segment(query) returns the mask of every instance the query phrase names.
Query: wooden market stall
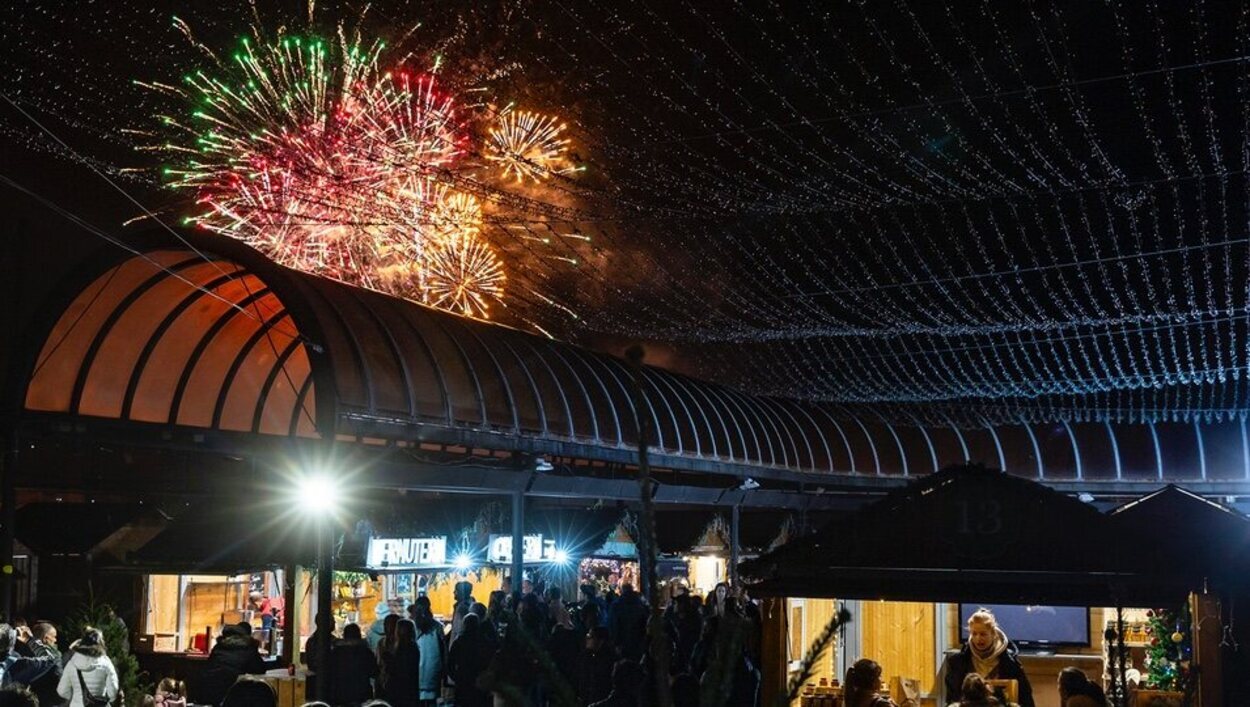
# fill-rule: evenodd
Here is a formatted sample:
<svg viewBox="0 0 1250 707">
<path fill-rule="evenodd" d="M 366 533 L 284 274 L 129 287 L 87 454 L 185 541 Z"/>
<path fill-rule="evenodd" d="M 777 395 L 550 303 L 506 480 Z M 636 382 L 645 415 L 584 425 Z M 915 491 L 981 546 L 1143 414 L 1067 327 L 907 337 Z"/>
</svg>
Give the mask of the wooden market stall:
<svg viewBox="0 0 1250 707">
<path fill-rule="evenodd" d="M 1220 704 L 1219 596 L 1244 592 L 1250 525 L 1243 516 L 1188 494 L 1171 491 L 1110 514 L 1043 485 L 977 466 L 952 467 L 916 481 L 810 535 L 740 566 L 752 594 L 774 598 L 767 614 L 785 621 L 796 619 L 775 598 L 862 600 L 860 621 L 878 613 L 874 624 L 901 625 L 889 612 L 903 611 L 916 625 L 936 626 L 938 633 L 958 630 L 959 617 L 934 620 L 918 617 L 915 610 L 929 602 L 970 602 L 1091 607 L 1089 657 L 1101 663 L 1102 630 L 1116 607 L 1175 607 L 1191 603 L 1196 628 L 1205 616 L 1215 616 L 1202 636 L 1195 630 L 1195 661 L 1201 660 L 1202 704 Z M 940 642 L 928 635 L 906 639 L 913 648 L 896 657 L 896 662 L 922 664 Z M 1040 654 L 1034 662 L 1039 673 L 1033 683 L 1051 685 L 1060 667 Z M 764 667 L 776 685 L 793 655 L 772 655 Z M 887 655 L 898 642 L 864 639 L 858 649 Z M 889 609 L 891 602 L 915 602 Z"/>
</svg>

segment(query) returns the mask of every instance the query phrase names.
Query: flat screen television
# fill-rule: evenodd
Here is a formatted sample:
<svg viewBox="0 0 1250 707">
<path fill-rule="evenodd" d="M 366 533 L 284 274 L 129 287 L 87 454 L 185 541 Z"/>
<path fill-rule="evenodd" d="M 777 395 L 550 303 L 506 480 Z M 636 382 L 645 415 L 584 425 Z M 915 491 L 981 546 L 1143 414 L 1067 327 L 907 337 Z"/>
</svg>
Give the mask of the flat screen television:
<svg viewBox="0 0 1250 707">
<path fill-rule="evenodd" d="M 1009 639 L 1026 648 L 1045 648 L 1051 646 L 1090 646 L 1090 626 L 1088 607 L 1031 605 L 1008 605 L 960 603 L 961 640 L 966 640 L 968 636 L 967 619 L 980 608 L 986 608 L 993 613 L 998 623 Z"/>
</svg>

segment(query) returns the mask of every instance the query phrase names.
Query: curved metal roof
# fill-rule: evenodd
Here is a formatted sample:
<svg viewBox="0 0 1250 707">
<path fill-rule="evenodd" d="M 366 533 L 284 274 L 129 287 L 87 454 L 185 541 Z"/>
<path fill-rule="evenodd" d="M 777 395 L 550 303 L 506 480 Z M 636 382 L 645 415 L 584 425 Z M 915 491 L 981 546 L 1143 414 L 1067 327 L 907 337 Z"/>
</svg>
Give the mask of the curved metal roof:
<svg viewBox="0 0 1250 707">
<path fill-rule="evenodd" d="M 269 435 L 403 443 L 433 442 L 548 453 L 629 463 L 637 435 L 629 369 L 622 360 L 512 329 L 470 320 L 384 295 L 279 267 L 248 247 L 224 238 L 186 232 L 182 243 L 166 235 L 148 237 L 131 253 L 94 265 L 68 284 L 41 331 L 34 332 L 28 379 L 21 383 L 25 411 Z M 951 464 L 979 461 L 1021 476 L 1049 480 L 1250 481 L 1250 451 L 1244 422 L 1153 424 L 1058 423 L 987 426 L 977 429 L 894 424 L 865 410 L 749 395 L 652 367 L 643 368 L 644 418 L 650 423 L 655 464 L 674 468 L 824 473 L 900 477 L 929 473 Z"/>
</svg>

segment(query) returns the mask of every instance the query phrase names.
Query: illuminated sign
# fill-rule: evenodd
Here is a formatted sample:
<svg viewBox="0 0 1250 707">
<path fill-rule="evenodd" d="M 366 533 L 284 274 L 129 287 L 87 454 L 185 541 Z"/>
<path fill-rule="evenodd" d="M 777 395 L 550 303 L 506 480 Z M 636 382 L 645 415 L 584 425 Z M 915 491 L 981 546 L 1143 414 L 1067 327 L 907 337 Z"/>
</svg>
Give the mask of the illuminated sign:
<svg viewBox="0 0 1250 707">
<path fill-rule="evenodd" d="M 554 562 L 556 552 L 554 539 L 544 539 L 542 535 L 525 535 L 523 539 L 523 563 Z M 512 535 L 491 535 L 488 549 L 488 561 L 493 563 L 508 564 L 512 562 Z"/>
<path fill-rule="evenodd" d="M 425 569 L 447 567 L 446 537 L 429 537 L 427 538 L 371 538 L 368 545 L 367 558 L 367 566 L 372 569 Z"/>
</svg>

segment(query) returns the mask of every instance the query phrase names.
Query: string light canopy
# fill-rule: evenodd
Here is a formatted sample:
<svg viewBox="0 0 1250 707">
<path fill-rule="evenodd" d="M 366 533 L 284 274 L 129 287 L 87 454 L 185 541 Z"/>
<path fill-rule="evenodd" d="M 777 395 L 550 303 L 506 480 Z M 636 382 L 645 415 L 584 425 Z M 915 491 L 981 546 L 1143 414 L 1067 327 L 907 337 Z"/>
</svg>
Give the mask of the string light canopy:
<svg viewBox="0 0 1250 707">
<path fill-rule="evenodd" d="M 466 136 L 455 166 L 433 171 L 438 186 L 478 200 L 482 217 L 473 234 L 507 272 L 508 307 L 496 320 L 600 347 L 626 339 L 650 342 L 683 371 L 765 394 L 836 402 L 902 421 L 973 425 L 1024 420 L 1168 421 L 1241 419 L 1247 407 L 1250 162 L 1250 18 L 1244 8 L 1224 3 L 1001 4 L 988 2 L 786 3 L 668 3 L 622 7 L 601 0 L 506 3 L 474 9 L 393 1 L 352 13 L 310 3 L 299 18 L 256 6 L 256 27 L 305 27 L 328 36 L 359 26 L 430 77 L 464 108 L 493 118 L 455 123 Z M 201 63 L 240 32 L 237 8 L 188 7 L 174 24 L 142 3 L 118 2 L 83 9 L 31 3 L 18 8 L 20 28 L 1 51 L 11 67 L 4 93 L 74 136 L 72 155 L 30 127 L 7 125 L 5 138 L 105 167 L 134 167 L 143 161 L 112 146 L 152 144 L 151 115 L 168 111 L 168 97 L 130 82 Z M 179 215 L 187 210 L 140 170 L 130 184 Z"/>
</svg>

